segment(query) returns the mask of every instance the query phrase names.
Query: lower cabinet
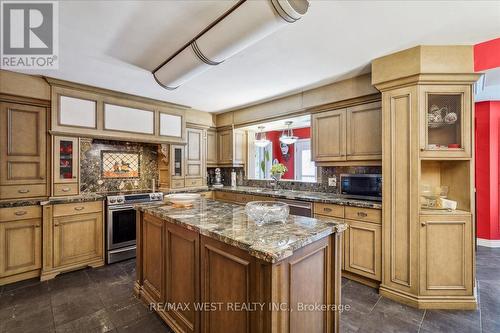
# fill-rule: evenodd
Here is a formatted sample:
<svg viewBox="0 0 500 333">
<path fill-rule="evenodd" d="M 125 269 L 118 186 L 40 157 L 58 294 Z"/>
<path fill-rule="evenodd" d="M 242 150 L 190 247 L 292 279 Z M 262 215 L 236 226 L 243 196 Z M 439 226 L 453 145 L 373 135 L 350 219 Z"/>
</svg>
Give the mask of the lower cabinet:
<svg viewBox="0 0 500 333">
<path fill-rule="evenodd" d="M 163 302 L 164 298 L 164 241 L 165 233 L 164 229 L 165 223 L 159 219 L 150 215 L 145 215 L 142 228 L 143 250 L 142 258 L 143 272 L 143 287 L 151 297 L 153 302 Z"/>
<path fill-rule="evenodd" d="M 39 275 L 41 266 L 41 208 L 38 206 L 28 206 L 26 207 L 21 207 L 0 209 L 0 285 L 10 283 Z"/>
<path fill-rule="evenodd" d="M 434 215 L 420 215 L 420 293 L 427 296 L 440 295 L 472 295 L 474 286 L 473 263 L 473 249 L 474 239 L 472 222 L 470 215 Z"/>
<path fill-rule="evenodd" d="M 88 266 L 95 267 L 104 265 L 104 234 L 103 201 L 96 201 L 94 202 L 72 203 L 63 204 L 47 205 L 43 207 L 43 265 L 41 275 L 41 280 L 48 280 L 63 272 L 81 268 Z"/>
<path fill-rule="evenodd" d="M 373 223 L 350 220 L 345 220 L 349 226 L 344 235 L 344 248 L 345 252 L 344 257 L 345 261 L 344 268 L 346 271 L 360 275 L 377 281 L 381 281 L 381 250 L 382 246 L 381 241 L 381 225 Z"/>
</svg>

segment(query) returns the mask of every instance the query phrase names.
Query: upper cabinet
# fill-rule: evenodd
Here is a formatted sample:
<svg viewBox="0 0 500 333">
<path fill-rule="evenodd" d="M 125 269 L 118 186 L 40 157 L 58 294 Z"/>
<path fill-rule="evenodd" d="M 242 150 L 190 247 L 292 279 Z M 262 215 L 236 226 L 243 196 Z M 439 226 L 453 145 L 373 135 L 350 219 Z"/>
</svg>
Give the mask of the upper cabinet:
<svg viewBox="0 0 500 333">
<path fill-rule="evenodd" d="M 47 163 L 46 119 L 47 109 L 43 107 L 21 104 L 0 102 L 0 199 L 11 199 L 47 196 L 47 175 L 46 171 Z"/>
<path fill-rule="evenodd" d="M 217 164 L 217 132 L 214 130 L 207 130 L 206 135 L 206 162 L 208 166 L 218 165 Z"/>
<path fill-rule="evenodd" d="M 79 142 L 78 138 L 70 137 L 64 137 L 54 136 L 53 155 L 53 196 L 75 195 L 79 193 L 79 187 L 78 183 L 79 179 Z"/>
<path fill-rule="evenodd" d="M 109 139 L 145 142 L 185 143 L 185 108 L 161 102 L 124 94 L 89 87 L 85 88 L 71 87 L 52 84 L 52 113 L 50 129 L 52 134 L 61 135 L 89 136 Z"/>
<path fill-rule="evenodd" d="M 471 157 L 471 128 L 472 116 L 471 85 L 423 85 L 419 87 L 421 104 L 420 105 L 421 124 L 420 129 L 420 156 L 424 158 L 438 158 L 442 157 L 453 158 L 466 158 Z"/>
<path fill-rule="evenodd" d="M 230 129 L 217 132 L 218 154 L 218 165 L 241 165 L 245 164 L 246 151 L 247 147 L 246 142 L 246 132 L 241 130 L 236 130 Z"/>
<path fill-rule="evenodd" d="M 382 148 L 382 139 L 381 104 L 376 102 L 343 109 L 324 112 L 313 114 L 312 119 L 312 131 L 313 157 L 314 161 L 321 163 L 330 163 L 352 161 L 372 161 L 381 160 Z"/>
</svg>

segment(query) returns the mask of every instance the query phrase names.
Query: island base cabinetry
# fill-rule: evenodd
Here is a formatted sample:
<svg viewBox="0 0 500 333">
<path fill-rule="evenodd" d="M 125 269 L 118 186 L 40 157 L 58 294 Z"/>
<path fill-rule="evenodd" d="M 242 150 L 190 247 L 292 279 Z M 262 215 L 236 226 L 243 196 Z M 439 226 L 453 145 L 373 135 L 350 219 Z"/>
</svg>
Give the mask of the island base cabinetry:
<svg viewBox="0 0 500 333">
<path fill-rule="evenodd" d="M 335 309 L 335 305 L 340 305 L 341 259 L 340 233 L 333 234 L 297 250 L 292 256 L 273 264 L 253 256 L 246 251 L 143 212 L 139 212 L 137 228 L 138 247 L 137 252 L 137 278 L 134 290 L 137 296 L 150 305 L 175 332 L 339 332 L 339 314 Z M 326 306 L 320 311 L 306 308 L 316 303 Z"/>
</svg>

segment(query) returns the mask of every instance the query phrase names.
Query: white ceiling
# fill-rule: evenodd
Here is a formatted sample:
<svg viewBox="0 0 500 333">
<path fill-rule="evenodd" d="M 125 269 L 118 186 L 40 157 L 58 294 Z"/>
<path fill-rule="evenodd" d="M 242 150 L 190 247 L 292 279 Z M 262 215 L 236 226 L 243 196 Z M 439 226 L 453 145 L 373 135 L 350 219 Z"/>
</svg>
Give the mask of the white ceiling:
<svg viewBox="0 0 500 333">
<path fill-rule="evenodd" d="M 309 11 L 300 21 L 289 25 L 230 59 L 197 77 L 174 91 L 166 91 L 156 83 L 149 71 L 158 65 L 234 4 L 234 1 L 61 1 L 59 10 L 60 24 L 60 68 L 56 71 L 39 71 L 35 73 L 186 105 L 205 111 L 223 111 L 324 84 L 370 71 L 369 62 L 374 58 L 420 44 L 473 44 L 498 37 L 500 30 L 500 1 L 312 1 Z"/>
</svg>

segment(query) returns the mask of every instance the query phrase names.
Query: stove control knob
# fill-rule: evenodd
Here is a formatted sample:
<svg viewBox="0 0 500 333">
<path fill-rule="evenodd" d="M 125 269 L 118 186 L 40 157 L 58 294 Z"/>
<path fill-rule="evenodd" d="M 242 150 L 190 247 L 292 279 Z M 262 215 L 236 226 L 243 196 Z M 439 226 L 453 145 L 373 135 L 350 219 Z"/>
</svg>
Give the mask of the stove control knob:
<svg viewBox="0 0 500 333">
<path fill-rule="evenodd" d="M 124 198 L 118 198 L 117 201 L 119 203 L 123 203 L 124 202 Z"/>
<path fill-rule="evenodd" d="M 110 198 L 109 201 L 111 203 L 115 203 L 116 202 L 116 198 Z"/>
</svg>

